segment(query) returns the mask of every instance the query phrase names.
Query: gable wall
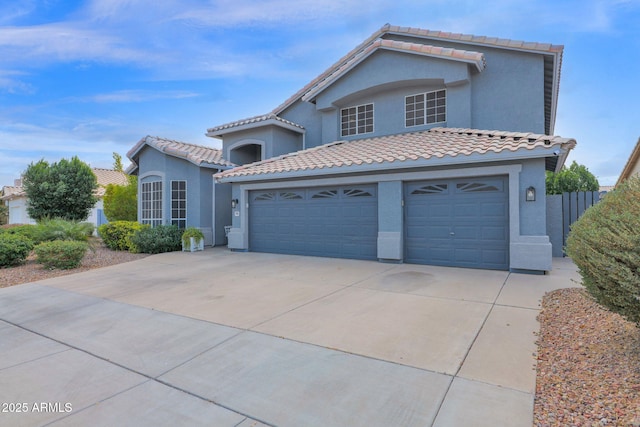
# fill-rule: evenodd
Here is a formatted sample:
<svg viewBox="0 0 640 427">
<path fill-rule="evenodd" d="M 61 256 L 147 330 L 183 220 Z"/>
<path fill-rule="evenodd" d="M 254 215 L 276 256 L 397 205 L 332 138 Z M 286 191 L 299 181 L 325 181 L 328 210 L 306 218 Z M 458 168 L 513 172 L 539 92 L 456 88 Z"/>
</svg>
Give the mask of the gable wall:
<svg viewBox="0 0 640 427">
<path fill-rule="evenodd" d="M 487 62 L 487 68 L 479 74 L 473 66 L 460 62 L 383 50 L 375 53 L 334 83 L 317 97 L 315 106 L 309 102 L 299 101 L 283 112 L 282 117 L 300 124 L 307 128 L 306 143 L 307 148 L 343 139 L 367 137 L 421 130 L 437 126 L 544 133 L 544 61 L 542 55 L 469 45 L 438 42 L 439 46 L 484 52 Z M 404 121 L 404 96 L 443 88 L 447 89 L 447 122 L 406 128 Z M 374 133 L 340 138 L 340 108 L 374 102 Z"/>
<path fill-rule="evenodd" d="M 384 36 L 390 39 L 428 44 L 436 46 L 479 52 L 484 54 L 487 66 L 482 73 L 473 73 L 473 101 L 472 105 L 473 117 L 471 127 L 477 129 L 496 129 L 500 130 L 530 132 L 544 134 L 544 59 L 542 53 L 530 53 L 487 46 L 440 40 L 431 40 L 393 34 Z"/>
<path fill-rule="evenodd" d="M 208 175 L 210 177 L 214 170 L 205 168 L 200 168 L 186 160 L 168 156 L 152 148 L 144 147 L 138 157 L 139 173 L 139 194 L 141 183 L 161 180 L 163 184 L 163 224 L 171 224 L 171 180 L 187 180 L 187 225 L 198 227 L 212 227 L 212 180 L 203 179 L 203 173 L 201 169 L 205 170 L 204 176 Z M 141 219 L 141 200 L 139 199 L 138 215 Z"/>
</svg>

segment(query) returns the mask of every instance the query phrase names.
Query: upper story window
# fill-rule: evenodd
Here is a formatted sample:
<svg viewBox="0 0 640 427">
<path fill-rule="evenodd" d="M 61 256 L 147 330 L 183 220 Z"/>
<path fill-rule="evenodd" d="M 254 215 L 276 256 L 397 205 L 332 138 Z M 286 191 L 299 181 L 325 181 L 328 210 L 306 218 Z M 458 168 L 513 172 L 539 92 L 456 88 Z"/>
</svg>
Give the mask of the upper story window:
<svg viewBox="0 0 640 427">
<path fill-rule="evenodd" d="M 341 136 L 346 136 L 355 135 L 374 132 L 374 123 L 373 114 L 374 112 L 373 103 L 341 109 Z"/>
<path fill-rule="evenodd" d="M 405 97 L 405 127 L 444 122 L 446 121 L 446 90 L 441 90 L 412 95 Z"/>
<path fill-rule="evenodd" d="M 153 227 L 162 224 L 162 181 L 154 181 L 152 182 L 144 182 L 141 186 L 141 197 L 142 201 L 141 206 L 141 224 L 149 224 Z"/>
</svg>

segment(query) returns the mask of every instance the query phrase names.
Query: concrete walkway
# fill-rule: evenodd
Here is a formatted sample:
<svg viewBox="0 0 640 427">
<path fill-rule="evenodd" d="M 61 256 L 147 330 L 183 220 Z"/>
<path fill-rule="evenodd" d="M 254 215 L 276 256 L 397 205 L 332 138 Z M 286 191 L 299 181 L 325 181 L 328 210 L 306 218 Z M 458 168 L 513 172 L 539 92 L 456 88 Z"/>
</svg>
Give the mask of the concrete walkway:
<svg viewBox="0 0 640 427">
<path fill-rule="evenodd" d="M 537 321 L 540 299 L 546 291 L 577 285 L 575 267 L 568 259 L 556 259 L 550 275 L 540 276 L 491 271 L 335 259 L 232 252 L 217 248 L 198 253 L 173 253 L 157 255 L 134 262 L 0 290 L 0 405 L 0 425 L 23 426 L 201 425 L 206 426 L 532 426 Z"/>
</svg>

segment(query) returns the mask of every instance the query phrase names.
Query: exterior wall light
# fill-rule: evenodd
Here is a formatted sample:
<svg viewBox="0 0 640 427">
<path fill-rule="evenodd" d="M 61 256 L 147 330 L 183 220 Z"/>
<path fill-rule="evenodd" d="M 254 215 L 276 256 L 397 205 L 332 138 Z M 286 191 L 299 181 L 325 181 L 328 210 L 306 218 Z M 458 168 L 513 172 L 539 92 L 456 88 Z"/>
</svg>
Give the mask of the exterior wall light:
<svg viewBox="0 0 640 427">
<path fill-rule="evenodd" d="M 526 189 L 526 201 L 535 201 L 536 199 L 536 191 L 534 187 L 532 186 L 531 186 Z"/>
<path fill-rule="evenodd" d="M 232 199 L 231 201 L 231 205 L 232 209 L 235 209 L 237 207 L 238 203 L 238 199 Z"/>
</svg>

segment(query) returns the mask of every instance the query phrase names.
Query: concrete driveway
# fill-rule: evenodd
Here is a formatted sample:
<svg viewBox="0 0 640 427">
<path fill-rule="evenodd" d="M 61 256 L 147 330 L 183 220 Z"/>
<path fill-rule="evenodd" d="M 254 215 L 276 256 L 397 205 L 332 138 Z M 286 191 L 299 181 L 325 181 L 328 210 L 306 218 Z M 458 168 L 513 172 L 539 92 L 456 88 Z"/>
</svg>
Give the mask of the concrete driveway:
<svg viewBox="0 0 640 427">
<path fill-rule="evenodd" d="M 544 276 L 516 274 L 505 272 L 252 253 L 235 253 L 216 247 L 199 253 L 173 253 L 156 255 L 138 261 L 0 290 L 0 420 L 0 425 L 23 426 L 201 425 L 206 426 L 531 426 L 535 385 L 535 336 L 540 299 L 546 291 L 578 285 L 574 264 L 557 258 L 552 273 Z"/>
</svg>

